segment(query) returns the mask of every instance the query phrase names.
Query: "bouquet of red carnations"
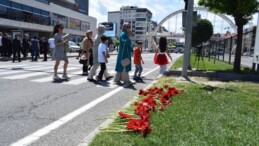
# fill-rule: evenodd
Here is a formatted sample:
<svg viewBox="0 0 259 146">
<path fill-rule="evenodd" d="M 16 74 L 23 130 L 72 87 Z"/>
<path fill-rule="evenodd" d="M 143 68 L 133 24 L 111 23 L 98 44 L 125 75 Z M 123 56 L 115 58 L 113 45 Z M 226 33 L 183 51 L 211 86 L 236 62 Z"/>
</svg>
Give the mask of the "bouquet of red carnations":
<svg viewBox="0 0 259 146">
<path fill-rule="evenodd" d="M 142 100 L 134 103 L 134 114 L 131 115 L 121 111 L 119 112 L 118 113 L 121 119 L 127 120 L 126 121 L 126 127 L 129 131 L 140 132 L 143 137 L 146 137 L 148 133 L 152 131 L 150 124 L 149 117 L 151 116 L 152 112 L 156 111 L 158 106 L 160 111 L 164 111 L 166 106 L 169 106 L 172 102 L 173 97 L 177 95 L 182 91 L 177 89 L 174 87 L 170 87 L 166 85 L 162 88 L 160 88 L 156 87 L 147 89 L 146 91 L 142 90 L 139 91 L 139 95 Z"/>
</svg>

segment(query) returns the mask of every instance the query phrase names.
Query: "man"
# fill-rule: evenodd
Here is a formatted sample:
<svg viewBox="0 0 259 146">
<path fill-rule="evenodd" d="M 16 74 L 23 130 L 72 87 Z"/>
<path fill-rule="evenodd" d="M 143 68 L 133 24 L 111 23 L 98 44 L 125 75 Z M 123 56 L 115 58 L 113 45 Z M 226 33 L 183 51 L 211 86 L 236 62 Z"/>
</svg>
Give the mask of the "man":
<svg viewBox="0 0 259 146">
<path fill-rule="evenodd" d="M 21 43 L 21 37 L 18 33 L 16 36 L 15 34 L 15 39 L 13 41 L 13 62 L 15 62 L 16 56 L 17 54 L 18 58 L 18 61 L 21 62 L 21 60 L 20 56 L 22 48 Z"/>
<path fill-rule="evenodd" d="M 48 41 L 50 50 L 50 55 L 52 58 L 53 61 L 53 53 L 55 48 L 55 44 L 53 36 L 51 36 L 51 39 L 50 37 Z"/>
<path fill-rule="evenodd" d="M 30 45 L 29 43 L 28 36 L 26 35 L 24 35 L 22 42 L 23 51 L 22 49 L 23 58 L 26 59 L 28 54 L 27 53 L 29 49 Z"/>
<path fill-rule="evenodd" d="M 2 42 L 1 40 L 2 44 L 2 56 L 5 58 L 3 59 L 7 59 L 8 55 L 9 48 L 10 44 L 9 46 L 9 41 L 7 33 L 4 33 L 4 36 L 2 38 Z"/>
<path fill-rule="evenodd" d="M 0 33 L 0 52 L 1 56 L 3 56 L 2 43 L 2 35 L 3 35 L 1 31 Z"/>
<path fill-rule="evenodd" d="M 31 57 L 32 62 L 33 61 L 37 61 L 38 57 L 39 47 L 40 49 L 39 41 L 35 35 L 33 39 L 31 39 L 31 50 L 32 48 Z"/>
<path fill-rule="evenodd" d="M 96 73 L 96 71 L 100 65 L 100 63 L 98 61 L 98 49 L 99 45 L 101 42 L 101 36 L 104 34 L 105 30 L 105 26 L 101 25 L 97 28 L 98 33 L 95 38 L 93 46 L 93 65 L 88 76 L 88 81 L 93 82 L 97 81 L 93 79 L 93 77 Z M 112 76 L 110 76 L 106 69 L 104 72 L 104 78 L 105 76 L 106 80 L 108 80 L 114 77 Z"/>
</svg>

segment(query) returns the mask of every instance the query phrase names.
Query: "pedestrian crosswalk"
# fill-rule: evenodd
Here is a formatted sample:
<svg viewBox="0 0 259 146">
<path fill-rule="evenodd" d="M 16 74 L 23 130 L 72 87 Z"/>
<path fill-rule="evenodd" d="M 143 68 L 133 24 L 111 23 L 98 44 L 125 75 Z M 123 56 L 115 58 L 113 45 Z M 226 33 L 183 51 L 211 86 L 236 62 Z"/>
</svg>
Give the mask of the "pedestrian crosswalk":
<svg viewBox="0 0 259 146">
<path fill-rule="evenodd" d="M 16 64 L 10 65 L 0 65 L 0 77 L 1 79 L 10 80 L 23 80 L 35 83 L 53 83 L 53 66 L 48 64 Z M 65 82 L 61 82 L 60 84 L 65 85 L 69 85 L 74 86 L 78 85 L 85 84 L 88 82 L 86 76 L 82 76 L 82 70 L 81 66 L 75 65 L 70 65 L 67 70 L 69 77 L 71 77 L 70 81 Z M 96 87 L 99 87 L 114 88 L 118 85 L 113 84 L 113 80 L 112 80 L 105 83 L 96 85 Z M 115 72 L 113 67 L 107 67 L 109 74 L 113 75 L 114 76 L 116 72 Z M 62 73 L 64 67 L 60 66 L 58 70 L 59 73 Z M 130 72 L 130 76 L 133 76 L 134 72 Z M 143 70 L 143 75 L 144 73 L 149 70 Z M 97 70 L 98 74 L 99 70 Z"/>
</svg>

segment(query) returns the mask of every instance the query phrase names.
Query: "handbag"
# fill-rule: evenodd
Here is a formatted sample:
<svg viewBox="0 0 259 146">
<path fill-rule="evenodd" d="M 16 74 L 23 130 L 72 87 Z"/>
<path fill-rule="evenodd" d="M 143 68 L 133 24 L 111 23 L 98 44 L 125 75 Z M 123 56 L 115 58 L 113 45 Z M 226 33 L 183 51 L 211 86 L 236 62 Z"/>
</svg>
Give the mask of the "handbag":
<svg viewBox="0 0 259 146">
<path fill-rule="evenodd" d="M 124 68 L 125 67 L 127 66 L 131 63 L 129 58 L 128 58 L 122 59 L 123 58 L 123 54 L 122 55 L 121 59 L 123 60 L 121 60 L 121 64 Z M 126 46 L 124 43 L 123 49 L 123 53 L 124 53 L 124 51 Z M 127 52 L 128 56 L 129 57 L 129 53 L 127 48 Z"/>
<path fill-rule="evenodd" d="M 87 59 L 85 55 L 82 54 L 80 57 L 79 62 L 81 64 L 86 64 L 87 63 Z"/>
</svg>

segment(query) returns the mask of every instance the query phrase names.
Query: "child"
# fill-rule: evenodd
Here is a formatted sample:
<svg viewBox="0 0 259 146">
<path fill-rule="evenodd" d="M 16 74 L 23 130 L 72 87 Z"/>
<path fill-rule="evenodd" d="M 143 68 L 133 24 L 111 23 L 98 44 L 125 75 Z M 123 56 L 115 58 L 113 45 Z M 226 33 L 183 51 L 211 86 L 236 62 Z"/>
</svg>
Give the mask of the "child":
<svg viewBox="0 0 259 146">
<path fill-rule="evenodd" d="M 144 62 L 141 55 L 142 44 L 143 44 L 140 40 L 139 42 L 138 40 L 137 45 L 134 49 L 134 55 L 133 53 L 134 57 L 134 59 L 135 69 L 136 67 L 134 77 L 133 79 L 136 81 L 143 81 L 141 77 L 141 74 L 143 70 L 142 64 L 144 64 Z"/>
<path fill-rule="evenodd" d="M 102 36 L 101 37 L 101 42 L 98 48 L 98 62 L 100 63 L 101 69 L 98 76 L 96 78 L 97 81 L 102 81 L 103 75 L 106 69 L 106 63 L 108 63 L 108 59 L 106 58 L 108 58 L 107 53 L 108 55 L 107 48 L 107 44 L 108 38 L 104 35 Z"/>
<path fill-rule="evenodd" d="M 169 62 L 167 58 L 167 55 L 171 60 L 172 62 L 172 58 L 168 50 L 167 45 L 167 41 L 166 37 L 161 37 L 159 41 L 159 48 L 157 48 L 156 53 L 154 60 L 154 63 L 160 65 L 160 74 L 163 74 L 167 69 L 167 65 Z"/>
</svg>

